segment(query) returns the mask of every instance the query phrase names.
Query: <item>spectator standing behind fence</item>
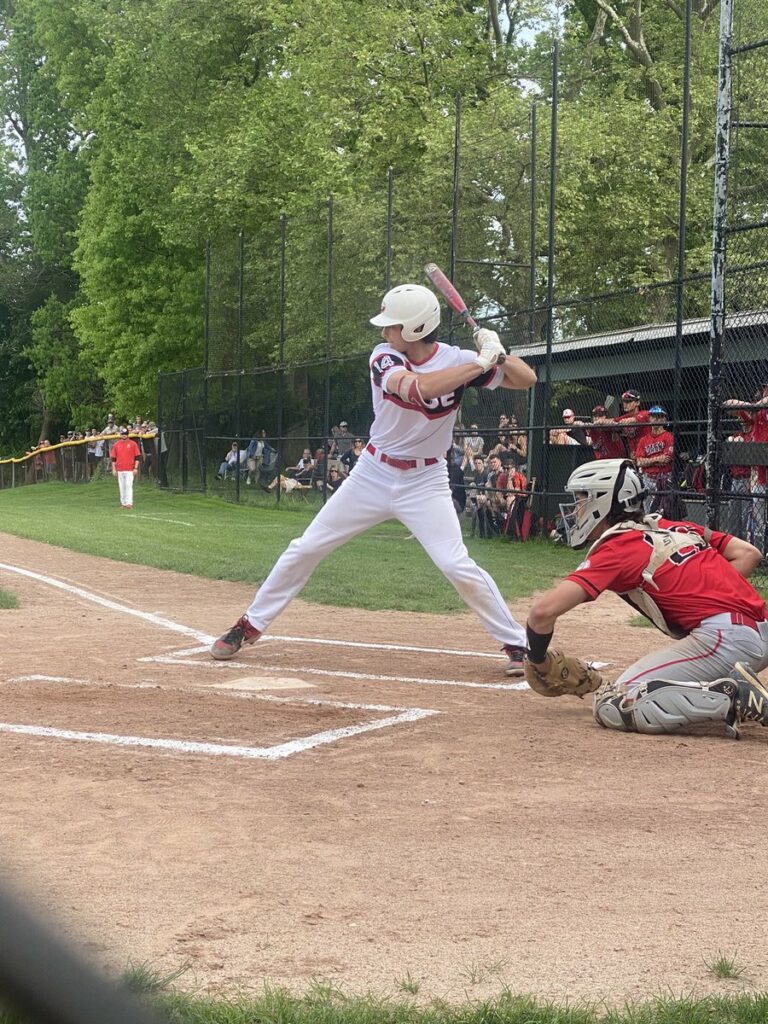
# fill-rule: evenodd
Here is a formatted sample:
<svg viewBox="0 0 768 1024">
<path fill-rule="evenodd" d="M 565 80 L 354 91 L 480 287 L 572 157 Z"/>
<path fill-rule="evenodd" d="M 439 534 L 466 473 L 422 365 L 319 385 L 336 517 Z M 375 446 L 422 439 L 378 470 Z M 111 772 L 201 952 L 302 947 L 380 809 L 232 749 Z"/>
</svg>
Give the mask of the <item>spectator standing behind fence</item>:
<svg viewBox="0 0 768 1024">
<path fill-rule="evenodd" d="M 134 479 L 138 477 L 141 458 L 141 452 L 136 442 L 128 436 L 128 427 L 122 427 L 119 432 L 121 437 L 113 443 L 111 452 L 112 472 L 118 481 L 121 506 L 127 508 L 133 508 L 133 491 Z"/>
<path fill-rule="evenodd" d="M 476 456 L 484 454 L 485 443 L 483 438 L 479 433 L 479 429 L 477 423 L 471 423 L 469 433 L 464 439 L 464 450 L 465 458 L 463 461 L 465 467 L 471 467 Z"/>
<path fill-rule="evenodd" d="M 353 436 L 349 431 L 347 421 L 341 421 L 339 425 L 339 430 L 335 437 L 335 456 L 340 459 L 344 454 L 352 449 L 354 442 Z"/>
<path fill-rule="evenodd" d="M 264 443 L 264 431 L 261 431 L 259 435 L 254 436 L 250 441 L 246 449 L 246 457 L 247 473 L 245 482 L 247 486 L 258 482 L 263 461 Z"/>
<path fill-rule="evenodd" d="M 621 426 L 621 433 L 624 439 L 629 457 L 634 458 L 636 448 L 640 441 L 650 433 L 648 425 L 649 417 L 648 411 L 640 409 L 641 395 L 637 390 L 629 389 L 624 392 L 621 397 L 623 412 L 615 418 L 614 423 Z"/>
<path fill-rule="evenodd" d="M 592 446 L 596 460 L 612 459 L 625 457 L 625 445 L 621 434 L 615 430 L 612 420 L 608 419 L 604 405 L 596 405 L 592 411 L 593 422 L 590 426 L 590 435 Z"/>
<path fill-rule="evenodd" d="M 506 673 L 521 675 L 526 631 L 513 618 L 494 581 L 468 556 L 451 498 L 444 456 L 450 444 L 462 394 L 470 386 L 494 389 L 499 386 L 528 390 L 536 381 L 535 373 L 518 358 L 509 355 L 501 367 L 497 361 L 506 354 L 495 332 L 482 329 L 474 337 L 480 351 L 473 352 L 439 342 L 440 306 L 434 294 L 422 285 L 408 284 L 391 289 L 384 297 L 380 313 L 370 321 L 382 330 L 383 343 L 376 345 L 370 360 L 370 378 L 375 415 L 369 444 L 344 487 L 325 504 L 300 539 L 293 540 L 267 577 L 246 613 L 212 645 L 212 656 L 222 660 L 234 657 L 244 643 L 254 643 L 304 585 L 319 562 L 339 546 L 365 530 L 391 518 L 398 518 L 416 537 L 430 557 L 480 619 L 487 632 L 499 642 L 509 657 Z"/>
<path fill-rule="evenodd" d="M 674 462 L 674 437 L 667 429 L 667 414 L 663 407 L 656 405 L 649 409 L 650 434 L 640 440 L 635 450 L 635 462 L 641 473 L 641 477 L 648 496 L 644 500 L 645 514 L 660 510 L 662 499 L 658 496 L 669 489 Z"/>
<path fill-rule="evenodd" d="M 768 443 L 768 384 L 758 389 L 753 396 L 752 402 L 747 402 L 736 399 L 727 399 L 724 406 L 734 411 L 742 423 L 744 442 L 761 443 Z M 764 465 L 754 465 L 750 467 L 749 490 L 753 498 L 747 539 L 765 552 L 766 512 L 766 482 L 768 478 L 768 468 Z"/>
</svg>

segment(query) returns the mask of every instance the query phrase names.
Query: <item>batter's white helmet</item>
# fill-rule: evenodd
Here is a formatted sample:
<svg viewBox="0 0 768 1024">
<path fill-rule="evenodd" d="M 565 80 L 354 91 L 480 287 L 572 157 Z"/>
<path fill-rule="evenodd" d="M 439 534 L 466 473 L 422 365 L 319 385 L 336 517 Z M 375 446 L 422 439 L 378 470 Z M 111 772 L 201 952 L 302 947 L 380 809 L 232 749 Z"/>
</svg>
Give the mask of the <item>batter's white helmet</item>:
<svg viewBox="0 0 768 1024">
<path fill-rule="evenodd" d="M 642 510 L 643 499 L 646 494 L 640 479 L 630 460 L 625 459 L 594 460 L 577 468 L 568 479 L 566 489 L 572 493 L 575 499 L 573 503 L 559 505 L 569 547 L 576 548 L 584 545 L 592 532 L 610 513 L 634 513 Z"/>
<path fill-rule="evenodd" d="M 427 288 L 418 284 L 405 284 L 396 287 L 387 292 L 382 301 L 380 314 L 370 320 L 373 325 L 382 327 L 387 326 L 402 325 L 402 336 L 405 341 L 410 342 L 422 340 L 430 334 L 440 323 L 440 307 L 437 297 Z"/>
</svg>

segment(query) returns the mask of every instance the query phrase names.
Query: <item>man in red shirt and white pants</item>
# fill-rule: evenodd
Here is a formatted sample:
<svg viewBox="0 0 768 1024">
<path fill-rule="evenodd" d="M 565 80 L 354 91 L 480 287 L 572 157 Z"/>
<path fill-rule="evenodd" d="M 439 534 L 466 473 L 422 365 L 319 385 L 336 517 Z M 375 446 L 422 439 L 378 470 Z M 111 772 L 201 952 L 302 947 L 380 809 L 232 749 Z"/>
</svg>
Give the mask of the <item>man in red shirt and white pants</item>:
<svg viewBox="0 0 768 1024">
<path fill-rule="evenodd" d="M 526 678 L 535 683 L 538 673 L 545 681 L 550 659 L 548 648 L 557 618 L 607 590 L 614 591 L 672 638 L 672 642 L 627 667 L 614 682 L 603 681 L 594 670 L 589 670 L 589 690 L 595 691 L 594 718 L 605 728 L 653 734 L 668 733 L 696 724 L 721 721 L 728 736 L 739 738 L 739 725 L 746 720 L 768 725 L 768 690 L 755 674 L 768 666 L 768 610 L 764 601 L 746 579 L 759 563 L 762 553 L 746 541 L 690 523 L 669 521 L 657 516 L 642 516 L 644 492 L 639 476 L 629 460 L 590 461 L 573 472 L 566 485 L 575 501 L 561 507 L 569 546 L 579 548 L 589 544 L 585 560 L 564 580 L 535 600 L 528 616 Z M 549 693 L 535 684 L 535 689 L 555 697 L 564 691 L 555 685 Z"/>
<path fill-rule="evenodd" d="M 123 426 L 120 430 L 120 437 L 112 446 L 110 457 L 112 462 L 112 473 L 118 480 L 121 505 L 124 508 L 133 508 L 133 490 L 134 478 L 138 476 L 141 453 L 136 441 L 128 437 L 128 428 Z"/>
</svg>

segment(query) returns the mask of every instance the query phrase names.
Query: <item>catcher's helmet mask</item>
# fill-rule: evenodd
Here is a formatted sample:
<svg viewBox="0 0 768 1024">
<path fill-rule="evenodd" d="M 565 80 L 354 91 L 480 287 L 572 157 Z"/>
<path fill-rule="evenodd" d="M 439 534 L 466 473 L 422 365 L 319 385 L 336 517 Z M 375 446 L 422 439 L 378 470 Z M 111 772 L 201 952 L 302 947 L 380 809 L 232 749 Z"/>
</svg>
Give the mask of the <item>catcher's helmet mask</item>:
<svg viewBox="0 0 768 1024">
<path fill-rule="evenodd" d="M 626 459 L 598 460 L 579 466 L 568 479 L 566 489 L 573 494 L 574 502 L 561 504 L 560 508 L 568 545 L 576 549 L 584 546 L 597 526 L 610 516 L 618 519 L 635 517 L 643 508 L 643 500 L 647 493 L 631 461 Z"/>
</svg>

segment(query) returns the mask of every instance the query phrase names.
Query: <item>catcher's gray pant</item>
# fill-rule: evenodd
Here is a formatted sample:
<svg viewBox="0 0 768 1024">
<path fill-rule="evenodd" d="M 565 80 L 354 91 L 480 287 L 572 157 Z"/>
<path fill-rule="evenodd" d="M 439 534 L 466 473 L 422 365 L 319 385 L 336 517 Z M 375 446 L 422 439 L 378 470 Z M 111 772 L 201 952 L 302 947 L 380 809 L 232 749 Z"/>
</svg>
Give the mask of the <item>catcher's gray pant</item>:
<svg viewBox="0 0 768 1024">
<path fill-rule="evenodd" d="M 321 510 L 301 537 L 293 540 L 273 568 L 246 612 L 248 620 L 262 632 L 301 590 L 320 561 L 344 543 L 373 526 L 393 518 L 403 523 L 481 621 L 488 633 L 503 645 L 527 646 L 525 629 L 513 618 L 492 578 L 471 559 L 463 542 L 459 522 L 451 500 L 446 463 L 442 460 L 428 467 L 419 459 L 419 468 L 402 470 L 383 463 L 367 451 L 362 454 L 349 477 Z M 381 568 L 381 585 L 386 586 L 387 568 Z"/>
<path fill-rule="evenodd" d="M 630 707 L 633 701 L 642 698 L 648 684 L 658 680 L 694 684 L 706 684 L 730 676 L 737 660 L 757 673 L 768 666 L 768 621 L 755 622 L 738 613 L 724 613 L 707 618 L 687 636 L 639 660 L 627 668 L 613 684 L 604 684 L 594 697 L 594 715 L 605 727 L 628 730 L 632 729 L 615 710 L 619 697 L 623 707 Z M 637 716 L 633 725 L 641 732 L 675 731 L 682 724 L 694 724 L 696 720 L 716 720 L 724 717 L 729 700 L 721 700 L 722 706 L 712 711 L 709 706 L 712 696 L 689 691 L 679 706 L 679 700 L 682 689 L 671 686 L 667 695 L 657 693 L 653 703 L 666 707 L 667 715 L 654 716 L 653 727 L 638 725 Z"/>
</svg>

